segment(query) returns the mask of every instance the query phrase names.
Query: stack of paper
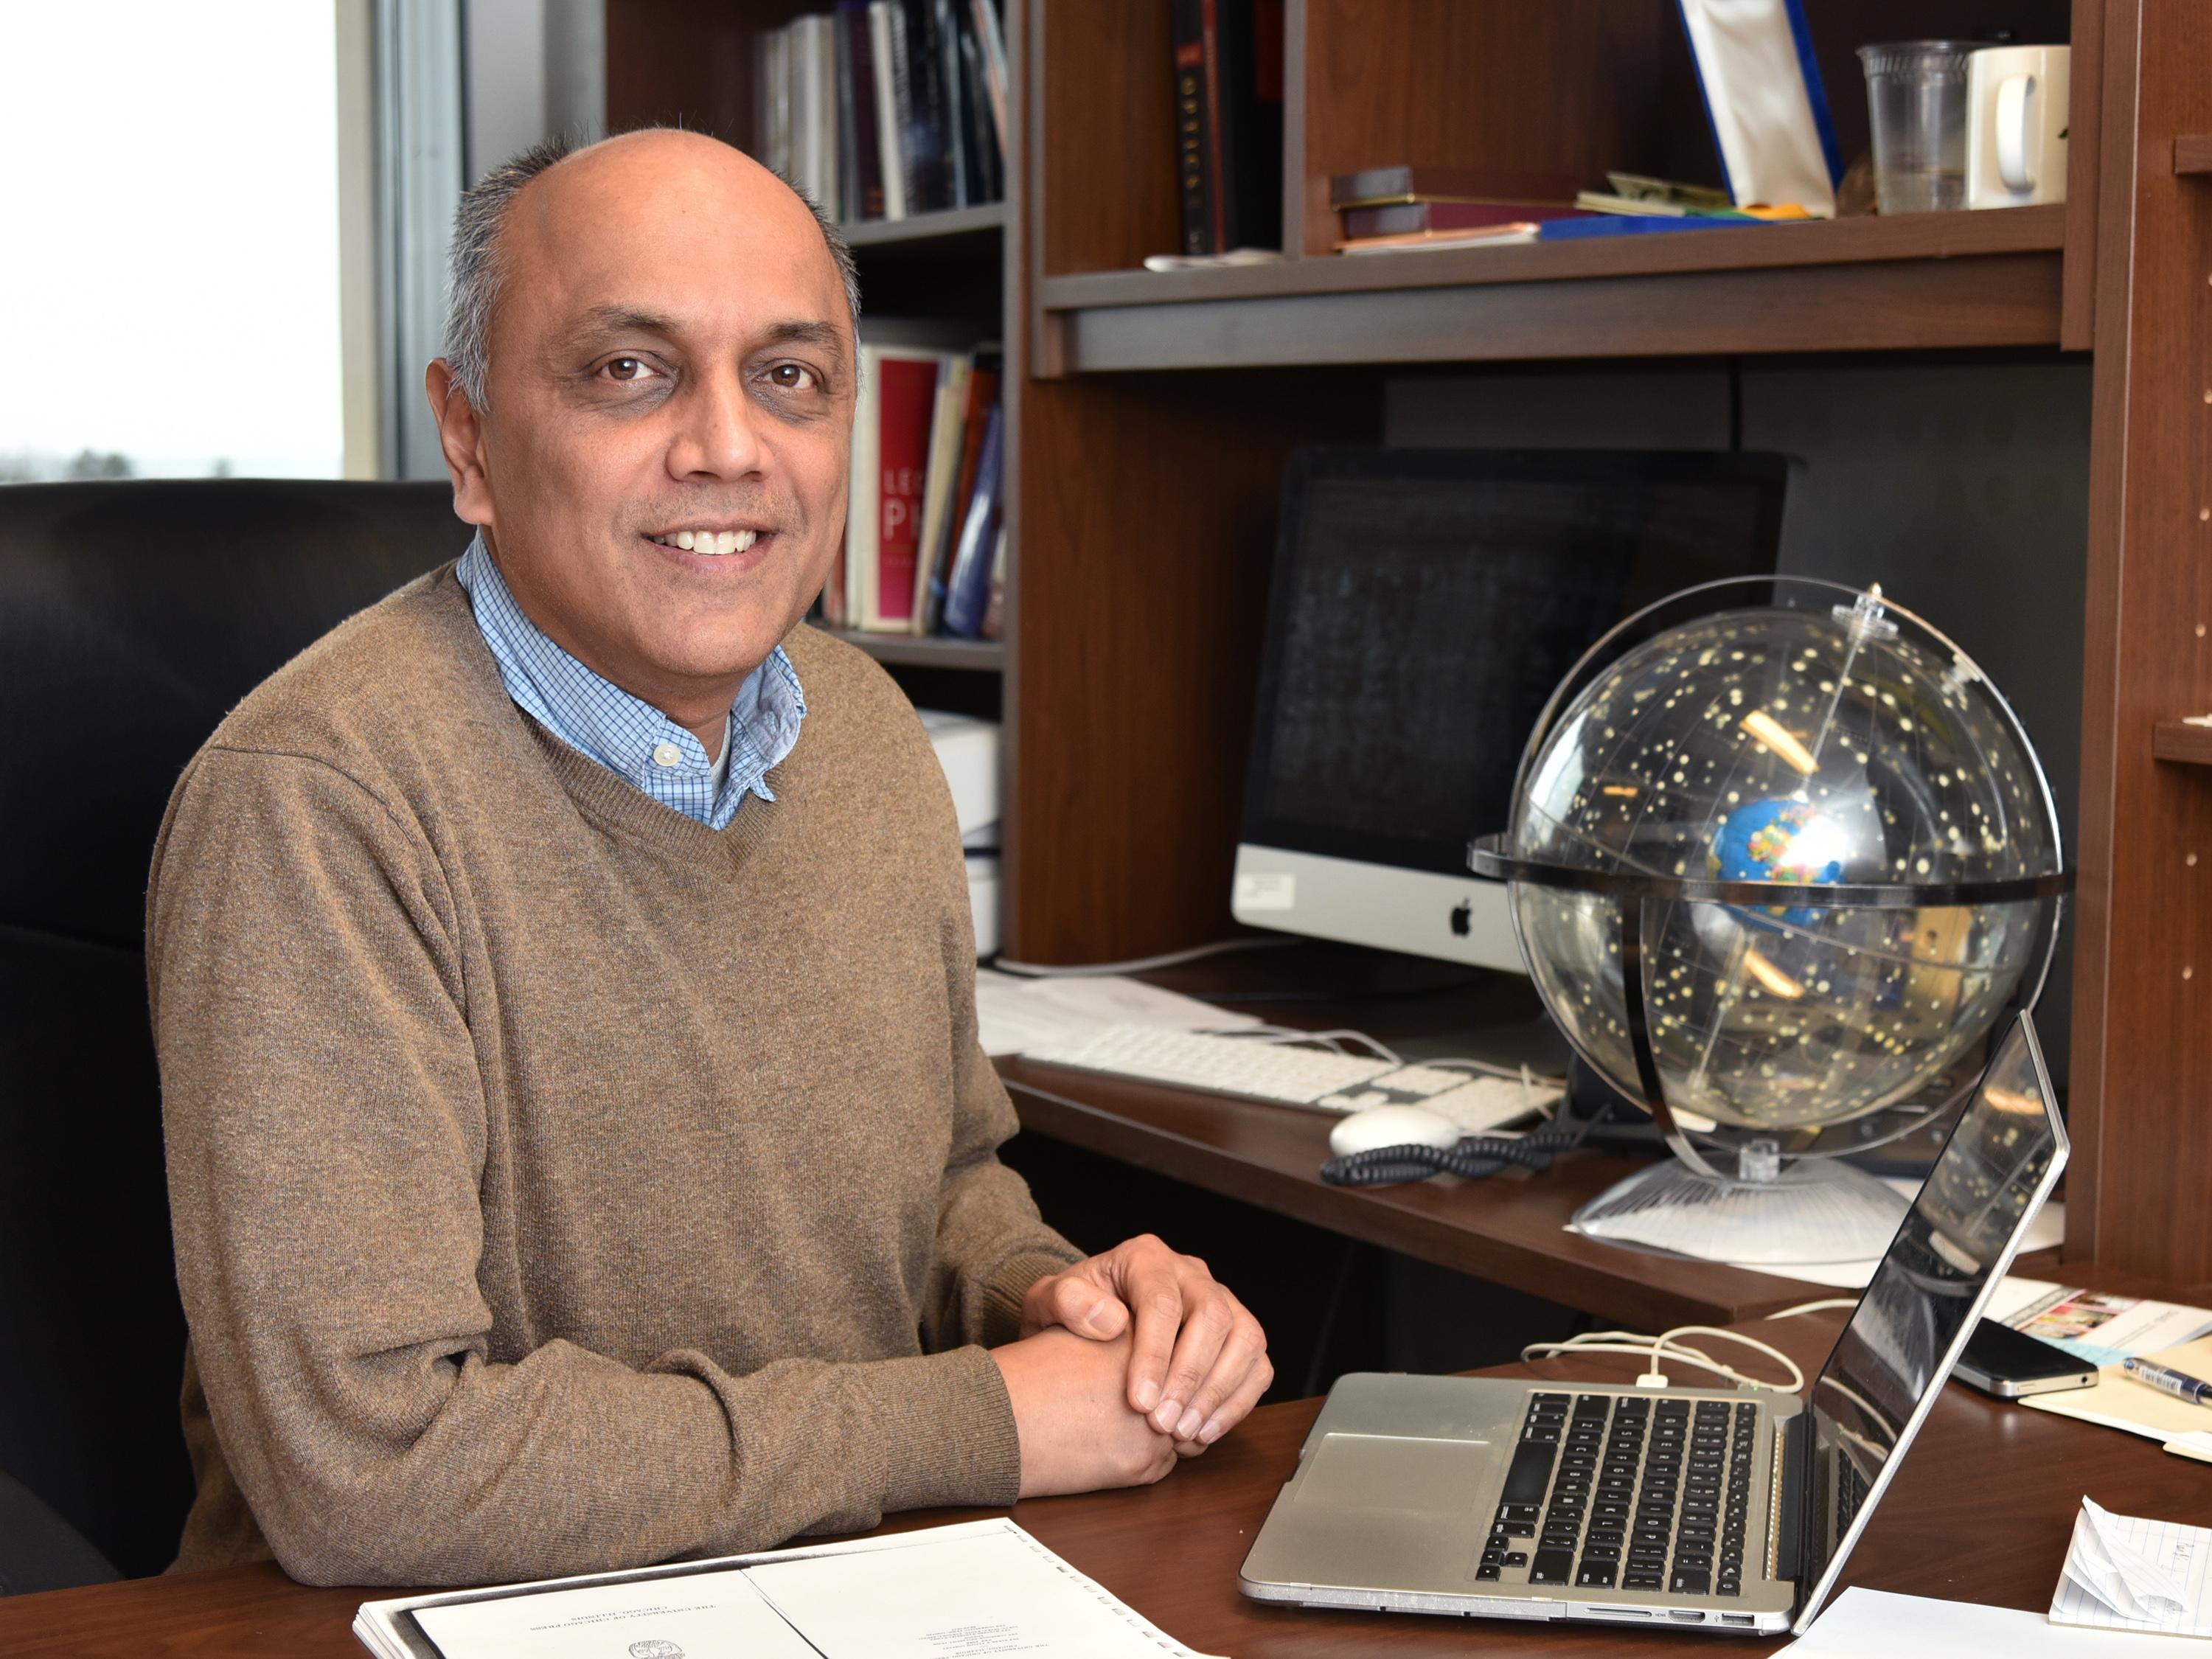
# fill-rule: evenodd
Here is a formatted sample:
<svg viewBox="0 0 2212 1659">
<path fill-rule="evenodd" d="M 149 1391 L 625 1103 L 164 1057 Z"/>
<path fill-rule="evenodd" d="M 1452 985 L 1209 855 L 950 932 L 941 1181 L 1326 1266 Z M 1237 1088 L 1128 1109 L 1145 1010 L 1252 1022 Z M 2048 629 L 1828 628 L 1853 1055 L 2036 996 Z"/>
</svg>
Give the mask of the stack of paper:
<svg viewBox="0 0 2212 1659">
<path fill-rule="evenodd" d="M 805 1548 L 500 1589 L 439 1593 L 363 1604 L 354 1632 L 380 1659 L 968 1659 L 1018 1654 L 1079 1659 L 1200 1659 L 1010 1522 L 1002 1518 Z"/>
<path fill-rule="evenodd" d="M 2085 1496 L 2049 1616 L 2055 1623 L 2196 1637 L 2212 1636 L 2212 1609 L 2206 1607 L 2207 1545 L 2212 1545 L 2212 1530 L 2112 1514 Z"/>
</svg>

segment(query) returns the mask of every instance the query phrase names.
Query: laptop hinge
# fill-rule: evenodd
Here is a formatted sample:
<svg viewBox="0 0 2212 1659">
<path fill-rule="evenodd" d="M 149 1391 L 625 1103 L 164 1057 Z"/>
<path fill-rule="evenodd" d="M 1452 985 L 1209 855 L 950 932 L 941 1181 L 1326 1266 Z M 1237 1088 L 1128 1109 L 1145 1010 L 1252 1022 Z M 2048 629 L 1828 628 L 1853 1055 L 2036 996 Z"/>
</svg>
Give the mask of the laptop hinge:
<svg viewBox="0 0 2212 1659">
<path fill-rule="evenodd" d="M 1808 1522 L 1806 1488 L 1810 1468 L 1809 1443 L 1813 1413 L 1804 1410 L 1788 1420 L 1777 1437 L 1775 1486 L 1770 1500 L 1770 1543 L 1771 1577 L 1784 1581 L 1796 1581 L 1802 1571 Z"/>
</svg>

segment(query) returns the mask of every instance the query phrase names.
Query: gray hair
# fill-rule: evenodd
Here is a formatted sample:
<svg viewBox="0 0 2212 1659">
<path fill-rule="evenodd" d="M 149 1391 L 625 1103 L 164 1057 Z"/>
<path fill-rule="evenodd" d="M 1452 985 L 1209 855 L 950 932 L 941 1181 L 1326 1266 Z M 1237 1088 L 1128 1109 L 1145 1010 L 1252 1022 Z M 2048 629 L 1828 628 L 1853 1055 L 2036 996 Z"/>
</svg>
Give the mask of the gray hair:
<svg viewBox="0 0 2212 1659">
<path fill-rule="evenodd" d="M 575 152 L 565 138 L 556 137 L 530 147 L 490 171 L 460 195 L 449 254 L 449 289 L 442 349 L 453 381 L 479 412 L 488 408 L 487 386 L 489 329 L 503 275 L 498 242 L 514 200 L 526 185 Z M 862 307 L 858 270 L 848 245 L 817 203 L 786 178 L 782 179 L 812 216 L 843 287 L 856 336 Z"/>
</svg>

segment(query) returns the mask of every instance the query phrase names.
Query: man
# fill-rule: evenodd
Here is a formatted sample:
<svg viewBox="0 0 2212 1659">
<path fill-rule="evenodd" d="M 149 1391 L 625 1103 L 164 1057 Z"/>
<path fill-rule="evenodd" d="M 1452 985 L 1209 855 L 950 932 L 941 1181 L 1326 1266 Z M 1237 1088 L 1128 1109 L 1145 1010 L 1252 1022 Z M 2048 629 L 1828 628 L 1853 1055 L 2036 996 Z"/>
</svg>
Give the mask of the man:
<svg viewBox="0 0 2212 1659">
<path fill-rule="evenodd" d="M 179 1566 L 273 1555 L 306 1582 L 437 1583 L 571 1573 L 872 1525 L 884 1511 L 1152 1480 L 1240 1421 L 1272 1376 L 1257 1324 L 1199 1265 L 1147 1237 L 1084 1261 L 994 1157 L 1014 1118 L 975 1038 L 967 893 L 949 796 L 912 710 L 865 656 L 799 624 L 840 541 L 857 368 L 850 257 L 805 202 L 737 151 L 697 135 L 659 131 L 523 156 L 469 193 L 458 223 L 447 353 L 427 377 L 461 515 L 480 529 L 467 555 L 341 626 L 246 698 L 191 763 L 170 803 L 149 894 L 149 960 L 181 1287 L 191 1331 L 185 1423 L 200 1485 Z"/>
</svg>

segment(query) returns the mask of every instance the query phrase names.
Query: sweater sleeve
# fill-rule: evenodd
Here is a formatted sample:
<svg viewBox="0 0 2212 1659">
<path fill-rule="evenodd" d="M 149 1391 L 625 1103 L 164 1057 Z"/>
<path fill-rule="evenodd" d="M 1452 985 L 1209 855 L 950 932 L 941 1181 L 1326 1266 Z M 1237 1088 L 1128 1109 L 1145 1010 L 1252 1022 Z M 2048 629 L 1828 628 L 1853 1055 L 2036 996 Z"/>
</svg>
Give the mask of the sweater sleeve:
<svg viewBox="0 0 2212 1659">
<path fill-rule="evenodd" d="M 975 997 L 975 947 L 962 862 L 955 854 L 957 915 L 944 927 L 955 1096 L 954 1135 L 943 1183 L 937 1238 L 937 1275 L 931 1299 L 933 1348 L 960 1342 L 994 1346 L 1017 1339 L 1023 1295 L 1036 1280 L 1081 1260 L 1084 1253 L 1042 1221 L 1023 1177 L 1000 1161 L 996 1151 L 1018 1130 L 1018 1121 L 1003 1084 L 979 1042 Z"/>
<path fill-rule="evenodd" d="M 874 1362 L 777 1361 L 740 1378 L 680 1346 L 635 1370 L 562 1340 L 495 1358 L 492 1313 L 477 1285 L 488 1127 L 451 894 L 422 828 L 337 769 L 306 757 L 215 750 L 203 754 L 173 797 L 155 857 L 148 949 L 180 1289 L 211 1421 L 227 1461 L 279 1563 L 307 1583 L 441 1584 L 556 1575 L 762 1547 L 805 1531 L 864 1529 L 898 1507 L 1012 1502 L 1019 1484 L 1019 1446 L 998 1369 L 978 1347 Z M 991 1156 L 990 1102 L 983 1100 L 946 1187 L 949 1234 L 992 1257 L 962 1257 L 995 1285 L 1042 1227 L 989 1238 L 989 1220 L 1026 1205 Z"/>
</svg>

